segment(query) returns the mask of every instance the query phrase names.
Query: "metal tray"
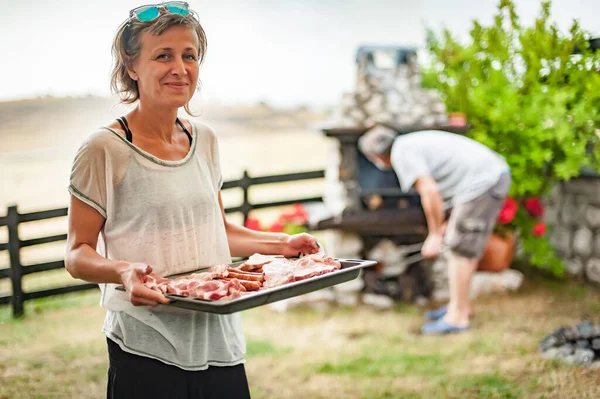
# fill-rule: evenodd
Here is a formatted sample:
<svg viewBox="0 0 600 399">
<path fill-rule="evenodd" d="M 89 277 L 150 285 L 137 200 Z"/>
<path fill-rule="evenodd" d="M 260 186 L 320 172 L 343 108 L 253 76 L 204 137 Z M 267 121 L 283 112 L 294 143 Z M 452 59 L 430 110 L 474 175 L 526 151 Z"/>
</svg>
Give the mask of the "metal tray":
<svg viewBox="0 0 600 399">
<path fill-rule="evenodd" d="M 165 306 L 171 306 L 212 313 L 227 314 L 238 312 L 311 292 L 355 279 L 359 274 L 361 269 L 377 265 L 376 261 L 348 259 L 335 259 L 342 264 L 341 269 L 321 275 L 279 286 L 246 293 L 237 298 L 229 300 L 207 300 L 171 294 L 165 294 L 166 297 L 176 301 Z M 233 267 L 239 266 L 244 262 L 238 262 L 231 265 Z M 116 289 L 124 290 L 123 286 Z"/>
</svg>

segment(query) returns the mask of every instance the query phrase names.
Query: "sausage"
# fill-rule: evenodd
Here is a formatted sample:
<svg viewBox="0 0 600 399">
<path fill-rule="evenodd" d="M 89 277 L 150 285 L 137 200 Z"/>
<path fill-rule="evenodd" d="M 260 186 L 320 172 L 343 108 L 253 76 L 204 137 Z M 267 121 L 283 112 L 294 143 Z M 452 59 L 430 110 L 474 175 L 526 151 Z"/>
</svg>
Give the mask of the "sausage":
<svg viewBox="0 0 600 399">
<path fill-rule="evenodd" d="M 260 289 L 262 285 L 261 282 L 257 281 L 253 281 L 245 280 L 238 279 L 238 280 L 242 286 L 247 291 L 256 291 Z M 230 278 L 226 278 L 225 280 L 230 280 Z"/>
<path fill-rule="evenodd" d="M 233 268 L 229 268 L 228 271 L 228 277 L 233 278 L 237 278 L 241 280 L 257 281 L 261 282 L 264 281 L 264 274 L 260 273 L 247 272 L 238 270 L 238 269 Z"/>
<path fill-rule="evenodd" d="M 246 288 L 247 291 L 256 291 L 260 289 L 261 287 L 261 283 L 257 281 L 252 281 L 240 280 L 240 282 L 244 288 Z"/>
<path fill-rule="evenodd" d="M 259 267 L 263 267 L 261 266 L 254 265 L 250 264 L 245 264 L 247 263 L 243 264 L 239 267 L 239 270 L 246 271 L 252 271 L 258 268 Z"/>
<path fill-rule="evenodd" d="M 249 281 L 253 281 L 260 282 L 264 281 L 264 277 L 262 274 L 254 275 L 244 274 L 246 273 L 228 272 L 228 277 L 232 278 L 236 278 L 240 280 Z"/>
</svg>

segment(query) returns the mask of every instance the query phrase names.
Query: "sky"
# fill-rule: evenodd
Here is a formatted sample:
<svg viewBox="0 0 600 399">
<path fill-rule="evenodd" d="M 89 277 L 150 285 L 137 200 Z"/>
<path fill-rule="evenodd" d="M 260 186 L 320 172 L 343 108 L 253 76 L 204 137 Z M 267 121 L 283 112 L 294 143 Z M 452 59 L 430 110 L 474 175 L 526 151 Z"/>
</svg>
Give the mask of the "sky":
<svg viewBox="0 0 600 399">
<path fill-rule="evenodd" d="M 466 37 L 474 19 L 486 23 L 490 22 L 498 4 L 498 0 L 211 0 L 200 1 L 190 0 L 190 7 L 196 11 L 207 34 L 208 50 L 200 77 L 203 83 L 201 95 L 204 101 L 228 104 L 264 101 L 274 105 L 289 106 L 303 105 L 326 106 L 336 104 L 342 92 L 353 87 L 355 76 L 354 56 L 358 46 L 364 44 L 404 45 L 422 47 L 427 26 L 436 30 L 446 27 L 459 37 Z M 129 10 L 145 2 L 126 0 L 81 1 L 69 0 L 28 0 L 16 1 L 0 0 L 0 52 L 4 56 L 0 66 L 0 101 L 47 95 L 60 96 L 109 95 L 109 75 L 112 61 L 110 50 L 115 30 L 128 16 Z M 600 7 L 597 0 L 555 0 L 552 5 L 552 18 L 562 30 L 567 30 L 574 19 L 578 19 L 583 28 L 600 37 Z M 516 0 L 517 11 L 524 23 L 530 24 L 539 13 L 540 3 L 535 0 Z"/>
</svg>

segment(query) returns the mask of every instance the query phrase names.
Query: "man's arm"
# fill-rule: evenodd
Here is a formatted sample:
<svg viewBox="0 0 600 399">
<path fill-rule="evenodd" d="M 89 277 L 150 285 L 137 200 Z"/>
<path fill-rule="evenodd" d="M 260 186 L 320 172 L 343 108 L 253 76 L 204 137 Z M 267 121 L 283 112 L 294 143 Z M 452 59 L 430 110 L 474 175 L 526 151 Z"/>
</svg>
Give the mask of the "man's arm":
<svg viewBox="0 0 600 399">
<path fill-rule="evenodd" d="M 431 176 L 418 177 L 414 185 L 416 191 L 420 194 L 421 202 L 426 217 L 429 234 L 442 234 L 442 226 L 445 218 L 443 201 L 436 182 Z"/>
<path fill-rule="evenodd" d="M 442 227 L 444 223 L 445 215 L 444 210 L 443 201 L 436 182 L 431 176 L 427 175 L 418 178 L 414 185 L 416 191 L 420 194 L 421 202 L 426 218 L 428 230 L 428 236 L 423 246 L 422 252 L 425 257 L 429 258 L 436 257 L 439 253 L 443 239 L 443 234 Z"/>
</svg>

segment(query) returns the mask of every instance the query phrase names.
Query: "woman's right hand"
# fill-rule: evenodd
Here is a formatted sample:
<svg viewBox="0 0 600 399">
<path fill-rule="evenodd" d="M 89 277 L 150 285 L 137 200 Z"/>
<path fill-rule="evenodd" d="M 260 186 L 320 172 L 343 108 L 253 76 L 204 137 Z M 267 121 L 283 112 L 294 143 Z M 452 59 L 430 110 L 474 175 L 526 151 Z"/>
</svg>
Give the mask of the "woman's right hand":
<svg viewBox="0 0 600 399">
<path fill-rule="evenodd" d="M 129 296 L 131 303 L 135 306 L 156 306 L 160 304 L 169 304 L 170 300 L 161 293 L 150 289 L 145 286 L 143 282 L 144 277 L 152 272 L 152 266 L 141 263 L 129 263 L 128 267 L 124 268 L 120 273 L 121 280 Z"/>
</svg>

